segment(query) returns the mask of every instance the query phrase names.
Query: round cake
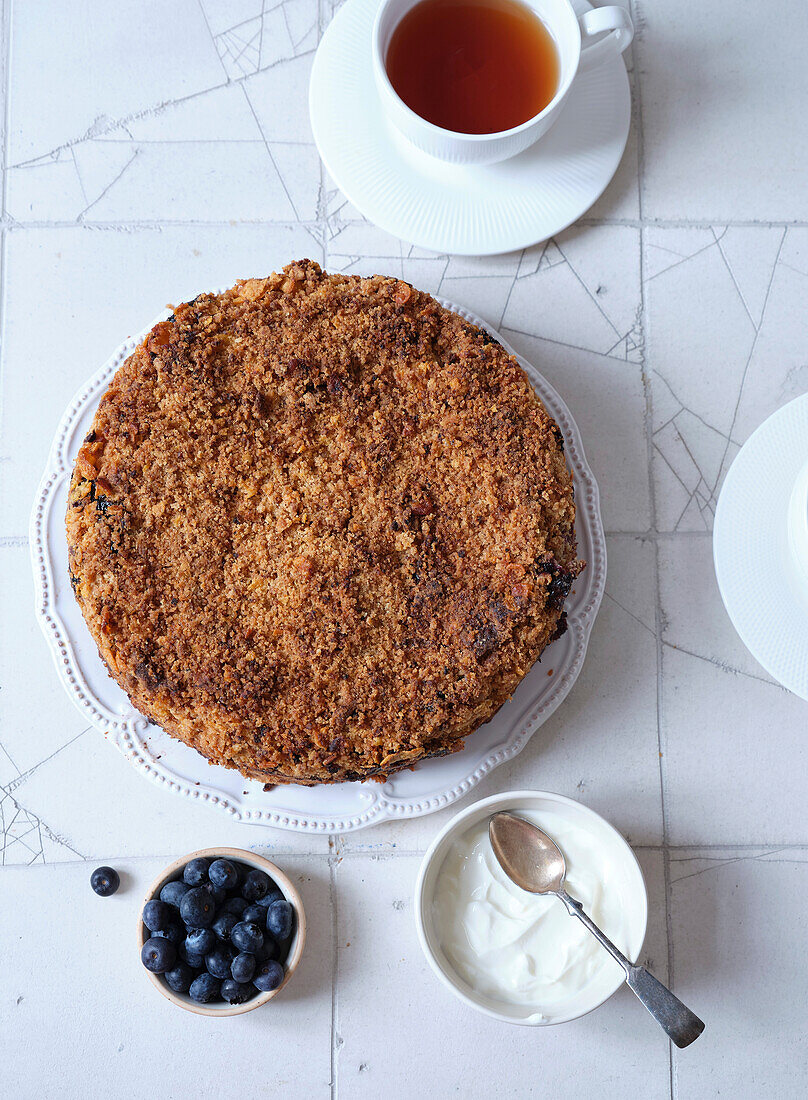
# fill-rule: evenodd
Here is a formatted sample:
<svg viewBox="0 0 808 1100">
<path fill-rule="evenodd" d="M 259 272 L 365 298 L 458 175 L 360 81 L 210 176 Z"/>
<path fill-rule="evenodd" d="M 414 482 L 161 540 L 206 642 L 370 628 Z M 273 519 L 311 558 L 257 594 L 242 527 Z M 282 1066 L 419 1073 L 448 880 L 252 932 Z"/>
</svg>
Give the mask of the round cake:
<svg viewBox="0 0 808 1100">
<path fill-rule="evenodd" d="M 453 752 L 507 700 L 545 647 L 564 630 L 564 602 L 582 563 L 576 560 L 572 479 L 564 461 L 562 436 L 517 363 L 491 336 L 400 280 L 329 275 L 306 259 L 264 279 L 246 279 L 222 295 L 202 294 L 155 326 L 114 376 L 78 454 L 69 493 L 67 528 L 71 580 L 85 620 L 111 674 L 147 718 L 215 762 L 270 783 L 325 783 L 381 777 L 425 758 Z"/>
</svg>

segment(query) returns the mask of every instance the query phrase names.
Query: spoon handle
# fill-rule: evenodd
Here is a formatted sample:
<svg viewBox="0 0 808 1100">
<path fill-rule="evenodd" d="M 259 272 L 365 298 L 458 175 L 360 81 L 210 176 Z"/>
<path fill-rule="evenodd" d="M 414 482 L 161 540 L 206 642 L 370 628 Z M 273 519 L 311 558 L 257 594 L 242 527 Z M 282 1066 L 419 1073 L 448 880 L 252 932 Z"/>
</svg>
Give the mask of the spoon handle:
<svg viewBox="0 0 808 1100">
<path fill-rule="evenodd" d="M 625 970 L 627 984 L 676 1045 L 681 1048 L 688 1046 L 697 1039 L 704 1029 L 704 1023 L 644 967 L 632 963 L 605 935 L 584 911 L 582 903 L 573 898 L 562 889 L 556 895 L 563 901 L 569 912 L 577 917 Z"/>
<path fill-rule="evenodd" d="M 682 1048 L 686 1047 L 696 1040 L 704 1030 L 705 1024 L 682 1002 L 644 967 L 633 965 L 627 975 L 627 983 L 638 998 L 662 1027 L 677 1047 Z"/>
</svg>

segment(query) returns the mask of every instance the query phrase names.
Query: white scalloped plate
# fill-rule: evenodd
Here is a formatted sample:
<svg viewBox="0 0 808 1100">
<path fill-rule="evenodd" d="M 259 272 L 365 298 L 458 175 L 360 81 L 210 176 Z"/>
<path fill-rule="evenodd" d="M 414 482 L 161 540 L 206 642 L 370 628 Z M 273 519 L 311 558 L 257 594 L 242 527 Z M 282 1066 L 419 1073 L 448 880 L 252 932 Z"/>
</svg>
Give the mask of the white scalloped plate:
<svg viewBox="0 0 808 1100">
<path fill-rule="evenodd" d="M 390 818 L 406 818 L 431 813 L 461 798 L 495 767 L 516 755 L 568 694 L 581 669 L 591 629 L 603 595 L 606 572 L 606 554 L 597 485 L 585 457 L 579 432 L 563 400 L 532 366 L 516 356 L 564 436 L 567 459 L 574 473 L 577 507 L 576 532 L 580 556 L 589 563 L 568 600 L 568 631 L 548 648 L 509 701 L 492 720 L 468 738 L 464 751 L 421 763 L 381 784 L 373 781 L 311 787 L 277 786 L 265 792 L 260 782 L 248 780 L 235 771 L 209 764 L 200 754 L 171 737 L 134 710 L 127 696 L 108 675 L 73 597 L 68 575 L 64 519 L 69 480 L 78 447 L 89 428 L 99 400 L 113 375 L 151 327 L 125 342 L 76 394 L 60 422 L 32 511 L 30 537 L 35 584 L 35 609 L 66 691 L 87 720 L 105 734 L 140 772 L 179 795 L 215 805 L 236 819 L 298 831 L 347 832 Z M 443 299 L 441 303 L 479 327 L 488 328 L 477 316 Z M 516 353 L 489 328 L 509 352 Z"/>
</svg>

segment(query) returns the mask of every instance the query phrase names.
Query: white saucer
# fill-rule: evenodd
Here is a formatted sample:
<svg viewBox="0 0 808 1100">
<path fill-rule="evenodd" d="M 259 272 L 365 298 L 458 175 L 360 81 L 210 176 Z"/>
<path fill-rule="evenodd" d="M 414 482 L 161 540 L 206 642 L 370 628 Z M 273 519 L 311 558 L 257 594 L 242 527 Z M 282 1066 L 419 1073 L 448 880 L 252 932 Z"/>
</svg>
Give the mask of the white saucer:
<svg viewBox="0 0 808 1100">
<path fill-rule="evenodd" d="M 443 163 L 416 149 L 386 121 L 376 90 L 371 63 L 371 30 L 379 0 L 347 0 L 325 32 L 315 58 L 311 76 L 309 102 L 312 128 L 319 153 L 328 171 L 351 203 L 374 224 L 408 242 L 437 252 L 471 255 L 495 254 L 520 249 L 552 236 L 579 218 L 601 195 L 617 168 L 625 147 L 630 123 L 630 88 L 621 57 L 578 75 L 564 110 L 551 131 L 533 147 L 506 162 L 484 166 L 460 166 Z M 572 0 L 578 14 L 592 7 L 586 0 Z"/>
<path fill-rule="evenodd" d="M 779 409 L 755 431 L 740 451 L 728 472 L 716 509 L 713 540 L 714 560 L 719 589 L 730 619 L 748 650 L 770 675 L 801 698 L 808 700 L 808 393 Z"/>
</svg>

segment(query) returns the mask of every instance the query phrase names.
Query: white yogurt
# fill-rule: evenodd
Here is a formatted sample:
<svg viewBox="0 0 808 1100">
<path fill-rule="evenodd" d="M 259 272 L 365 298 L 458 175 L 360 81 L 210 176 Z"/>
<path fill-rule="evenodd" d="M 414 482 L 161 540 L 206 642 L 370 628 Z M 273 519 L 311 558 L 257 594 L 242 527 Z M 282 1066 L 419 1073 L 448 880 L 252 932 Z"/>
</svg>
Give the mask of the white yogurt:
<svg viewBox="0 0 808 1100">
<path fill-rule="evenodd" d="M 532 895 L 518 888 L 503 872 L 491 849 L 487 818 L 468 829 L 450 848 L 437 878 L 432 903 L 433 926 L 445 956 L 470 988 L 499 1002 L 528 1006 L 547 1020 L 561 1013 L 561 1007 L 607 968 L 623 974 L 618 965 L 557 897 Z M 622 951 L 628 951 L 630 930 L 618 885 L 620 876 L 603 849 L 581 823 L 551 810 L 536 812 L 518 809 L 518 814 L 542 828 L 562 849 L 567 863 L 566 889 Z"/>
</svg>

